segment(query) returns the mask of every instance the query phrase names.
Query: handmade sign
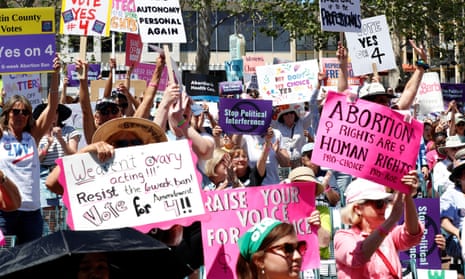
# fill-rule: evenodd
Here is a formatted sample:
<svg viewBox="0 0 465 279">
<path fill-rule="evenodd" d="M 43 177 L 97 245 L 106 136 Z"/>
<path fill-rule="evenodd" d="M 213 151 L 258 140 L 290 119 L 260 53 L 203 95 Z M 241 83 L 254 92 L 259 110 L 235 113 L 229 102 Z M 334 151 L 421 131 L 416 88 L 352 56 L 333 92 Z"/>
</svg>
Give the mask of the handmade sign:
<svg viewBox="0 0 465 279">
<path fill-rule="evenodd" d="M 111 14 L 110 24 L 110 28 L 112 31 L 119 32 L 138 34 L 139 29 L 138 26 L 136 10 L 135 5 L 135 0 L 113 0 L 113 4 Z"/>
<path fill-rule="evenodd" d="M 42 103 L 42 97 L 40 93 L 41 82 L 39 74 L 18 74 L 16 75 L 13 74 L 9 75 L 2 75 L 3 84 L 6 94 L 5 101 L 17 94 L 25 97 L 29 100 L 33 108 Z"/>
<path fill-rule="evenodd" d="M 354 75 L 358 76 L 373 73 L 373 64 L 375 65 L 378 72 L 388 70 L 394 69 L 397 67 L 390 37 L 389 27 L 387 23 L 385 15 L 368 18 L 362 19 L 362 29 L 360 33 L 349 32 L 345 32 L 348 50 L 352 63 Z"/>
<path fill-rule="evenodd" d="M 406 251 L 400 252 L 400 258 L 402 262 L 412 259 L 415 260 L 416 268 L 419 269 L 441 269 L 441 252 L 435 241 L 435 235 L 441 234 L 439 199 L 437 198 L 416 198 L 414 200 L 417 210 L 418 218 L 425 228 L 421 242 L 417 245 Z M 403 218 L 399 223 L 403 223 Z"/>
<path fill-rule="evenodd" d="M 62 3 L 62 9 L 60 21 L 60 34 L 90 36 L 109 36 L 110 28 L 109 20 L 111 12 L 112 4 L 111 6 L 112 1 L 101 1 L 97 0 L 89 1 L 63 0 Z"/>
<path fill-rule="evenodd" d="M 20 73 L 49 72 L 53 71 L 53 60 L 56 54 L 55 25 L 55 8 L 9 8 L 7 9 L 0 9 L 2 28 L 0 34 L 0 73 Z"/>
<path fill-rule="evenodd" d="M 116 149 L 114 155 L 110 160 L 103 162 L 99 161 L 94 154 L 86 153 L 63 157 L 60 162 L 61 172 L 60 182 L 64 187 L 63 200 L 68 209 L 68 224 L 72 230 L 98 230 L 127 227 L 133 227 L 145 233 L 154 227 L 167 229 L 175 224 L 188 225 L 205 217 L 205 212 L 200 187 L 201 176 L 196 167 L 196 157 L 191 151 L 190 145 L 186 139 L 177 141 L 166 142 Z"/>
<path fill-rule="evenodd" d="M 444 111 L 444 104 L 442 94 L 441 86 L 439 78 L 439 74 L 436 72 L 428 72 L 423 75 L 419 88 L 416 95 L 419 106 L 419 114 L 425 115 L 429 113 L 436 112 L 440 112 Z"/>
<path fill-rule="evenodd" d="M 306 219 L 315 208 L 315 186 L 313 182 L 274 185 L 205 192 L 205 206 L 211 218 L 208 222 L 202 222 L 202 236 L 205 264 L 206 278 L 216 278 L 231 279 L 236 278 L 235 267 L 239 254 L 237 243 L 238 238 L 254 225 L 267 216 L 293 224 L 296 230 L 299 240 L 306 240 L 308 249 L 303 257 L 302 270 L 319 268 L 320 262 L 317 234 L 317 229 L 310 227 Z"/>
<path fill-rule="evenodd" d="M 308 101 L 318 82 L 318 75 L 319 69 L 317 60 L 309 60 L 291 63 L 287 63 L 265 66 L 257 66 L 256 69 L 259 88 L 261 98 L 273 101 L 273 106 L 284 104 L 297 103 Z"/>
<path fill-rule="evenodd" d="M 138 0 L 136 3 L 136 8 L 141 38 L 143 43 L 186 43 L 187 41 L 183 22 L 182 13 L 178 0 L 172 0 L 168 1 L 162 0 Z"/>
<path fill-rule="evenodd" d="M 321 29 L 324 31 L 341 32 L 360 32 L 362 25 L 362 18 L 360 8 L 360 1 L 356 0 L 347 1 L 345 0 L 319 0 Z"/>
<path fill-rule="evenodd" d="M 228 134 L 243 134 L 264 135 L 270 125 L 272 116 L 272 102 L 269 100 L 241 99 L 225 98 L 221 98 L 219 104 L 219 111 L 218 122 L 223 131 Z"/>
<path fill-rule="evenodd" d="M 365 178 L 405 193 L 411 192 L 409 186 L 403 184 L 399 181 L 408 171 L 417 169 L 415 167 L 423 131 L 423 124 L 415 119 L 408 118 L 404 115 L 385 106 L 361 99 L 351 100 L 345 95 L 330 91 L 324 105 L 318 128 L 312 160 L 316 164 L 356 176 Z"/>
</svg>

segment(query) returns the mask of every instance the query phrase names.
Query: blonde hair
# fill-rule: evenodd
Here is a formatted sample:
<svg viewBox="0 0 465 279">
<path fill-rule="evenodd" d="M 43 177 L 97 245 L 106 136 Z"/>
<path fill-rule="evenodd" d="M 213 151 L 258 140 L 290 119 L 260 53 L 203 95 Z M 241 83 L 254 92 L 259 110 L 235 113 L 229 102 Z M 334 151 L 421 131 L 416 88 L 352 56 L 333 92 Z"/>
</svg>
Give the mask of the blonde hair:
<svg viewBox="0 0 465 279">
<path fill-rule="evenodd" d="M 340 209 L 340 212 L 341 222 L 345 224 L 353 226 L 354 225 L 358 225 L 361 221 L 361 216 L 354 211 L 355 204 L 356 205 L 362 204 L 366 201 L 362 200 L 358 200 L 360 201 L 355 201 L 346 205 L 346 206 Z"/>
</svg>

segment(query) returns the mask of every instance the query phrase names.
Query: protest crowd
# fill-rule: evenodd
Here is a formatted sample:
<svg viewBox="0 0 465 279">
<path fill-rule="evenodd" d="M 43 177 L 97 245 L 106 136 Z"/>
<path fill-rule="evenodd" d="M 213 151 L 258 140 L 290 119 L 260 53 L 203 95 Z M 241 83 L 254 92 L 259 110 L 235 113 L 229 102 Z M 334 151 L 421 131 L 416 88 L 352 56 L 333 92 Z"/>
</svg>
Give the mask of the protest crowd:
<svg viewBox="0 0 465 279">
<path fill-rule="evenodd" d="M 112 58 L 108 77 L 100 78 L 102 86 L 97 98 L 90 93 L 90 62 L 79 58 L 72 65 L 78 73 L 78 96 L 67 95 L 71 76 L 60 76 L 64 66 L 59 54 L 54 55 L 47 98 L 34 107 L 26 96 L 2 89 L 0 156 L 0 237 L 0 276 L 2 272 L 2 253 L 37 242 L 60 231 L 93 231 L 131 227 L 165 246 L 184 269 L 159 272 L 167 278 L 417 278 L 420 269 L 448 270 L 458 278 L 464 278 L 465 253 L 462 249 L 465 209 L 465 110 L 455 101 L 448 102 L 446 110 L 420 116 L 414 109 L 420 87 L 429 67 L 426 53 L 423 47 L 410 39 L 409 44 L 417 58 L 414 71 L 406 83 L 395 90 L 385 84 L 376 71 L 359 77 L 363 82 L 357 88 L 351 85 L 349 50 L 343 42 L 339 42 L 336 54 L 338 69 L 337 88 L 327 87 L 327 74 L 316 65 L 285 63 L 262 67 L 284 67 L 272 72 L 309 67 L 313 77 L 287 83 L 300 89 L 305 85 L 303 97 L 281 101 L 268 97 L 277 93 L 263 87 L 263 74 L 257 68 L 258 83 L 243 84 L 233 92 L 222 89 L 214 101 L 191 95 L 185 90 L 188 86 L 173 76 L 177 70 L 172 68 L 169 52 L 160 50 L 151 77 L 140 92 L 133 90 L 135 64 L 128 65 L 124 80 L 115 81 L 116 60 Z M 119 278 L 112 253 L 82 253 L 72 271 L 75 278 L 92 278 L 85 274 L 98 273 L 103 278 Z M 154 278 L 163 267 L 163 262 L 153 269 Z"/>
</svg>

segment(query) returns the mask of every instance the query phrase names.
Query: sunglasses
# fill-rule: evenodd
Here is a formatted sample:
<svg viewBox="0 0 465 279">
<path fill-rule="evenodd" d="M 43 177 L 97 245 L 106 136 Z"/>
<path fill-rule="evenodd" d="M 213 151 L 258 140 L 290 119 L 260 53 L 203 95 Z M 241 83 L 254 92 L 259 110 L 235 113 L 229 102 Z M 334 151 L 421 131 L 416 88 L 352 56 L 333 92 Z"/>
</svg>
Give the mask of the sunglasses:
<svg viewBox="0 0 465 279">
<path fill-rule="evenodd" d="M 265 251 L 268 252 L 281 256 L 283 256 L 283 255 L 276 252 L 276 250 L 282 251 L 285 253 L 285 257 L 292 257 L 297 249 L 298 254 L 299 253 L 303 257 L 307 249 L 307 245 L 306 241 L 300 241 L 296 243 L 286 243 L 270 247 Z"/>
<path fill-rule="evenodd" d="M 380 200 L 367 200 L 366 203 L 370 203 L 372 205 L 377 209 L 382 209 L 386 207 L 389 201 L 387 199 L 384 199 Z"/>
<path fill-rule="evenodd" d="M 134 139 L 132 140 L 118 140 L 113 143 L 113 146 L 116 148 L 131 146 L 143 145 L 143 141 L 139 139 Z"/>
<path fill-rule="evenodd" d="M 20 113 L 24 116 L 27 116 L 31 114 L 31 112 L 29 110 L 25 109 L 12 109 L 11 111 L 14 113 L 12 114 L 16 116 L 19 115 Z"/>
<path fill-rule="evenodd" d="M 110 107 L 112 108 L 103 109 L 99 111 L 101 115 L 106 116 L 110 114 L 113 114 L 114 115 L 120 112 L 119 108 L 117 107 Z"/>
</svg>

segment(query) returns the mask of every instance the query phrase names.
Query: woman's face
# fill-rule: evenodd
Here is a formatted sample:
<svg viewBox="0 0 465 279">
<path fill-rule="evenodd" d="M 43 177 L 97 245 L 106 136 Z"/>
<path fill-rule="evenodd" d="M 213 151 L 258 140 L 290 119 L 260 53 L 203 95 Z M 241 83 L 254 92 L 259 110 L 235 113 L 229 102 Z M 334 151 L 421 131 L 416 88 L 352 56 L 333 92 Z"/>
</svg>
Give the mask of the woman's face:
<svg viewBox="0 0 465 279">
<path fill-rule="evenodd" d="M 286 126 L 291 127 L 295 122 L 295 114 L 292 110 L 291 112 L 286 112 L 288 113 L 283 114 L 283 121 Z"/>
<path fill-rule="evenodd" d="M 18 101 L 13 105 L 11 110 L 9 111 L 8 120 L 8 126 L 14 130 L 22 130 L 26 127 L 29 120 L 29 117 L 33 117 L 31 115 L 32 113 L 26 107 L 26 105 Z"/>
<path fill-rule="evenodd" d="M 107 140 L 108 144 L 109 144 L 116 148 L 131 146 L 143 145 L 145 143 L 133 133 L 128 131 L 122 131 L 117 133 L 112 136 Z"/>
<path fill-rule="evenodd" d="M 225 153 L 227 154 L 224 154 L 222 160 L 216 164 L 214 172 L 216 173 L 216 180 L 220 181 L 221 182 L 225 180 L 227 176 L 228 170 L 229 164 L 230 166 L 231 160 L 229 154 Z"/>
<path fill-rule="evenodd" d="M 361 212 L 361 214 L 360 214 L 362 218 L 363 219 L 370 224 L 374 224 L 376 226 L 380 225 L 381 223 L 385 221 L 385 212 L 388 204 L 388 200 L 368 200 L 364 203 L 359 205 L 359 208 Z"/>
<path fill-rule="evenodd" d="M 298 239 L 297 239 L 296 235 L 288 235 L 272 243 L 265 253 L 262 266 L 265 273 L 265 278 L 272 279 L 280 279 L 299 278 L 303 256 L 298 248 L 291 252 L 287 251 L 286 246 L 289 247 L 300 248 Z M 263 270 L 259 270 L 258 273 L 261 274 Z"/>
<path fill-rule="evenodd" d="M 236 170 L 245 169 L 248 167 L 248 158 L 246 153 L 244 152 L 246 151 L 241 151 L 239 152 L 235 152 L 237 153 L 233 154 L 232 161 L 232 165 Z"/>
</svg>

